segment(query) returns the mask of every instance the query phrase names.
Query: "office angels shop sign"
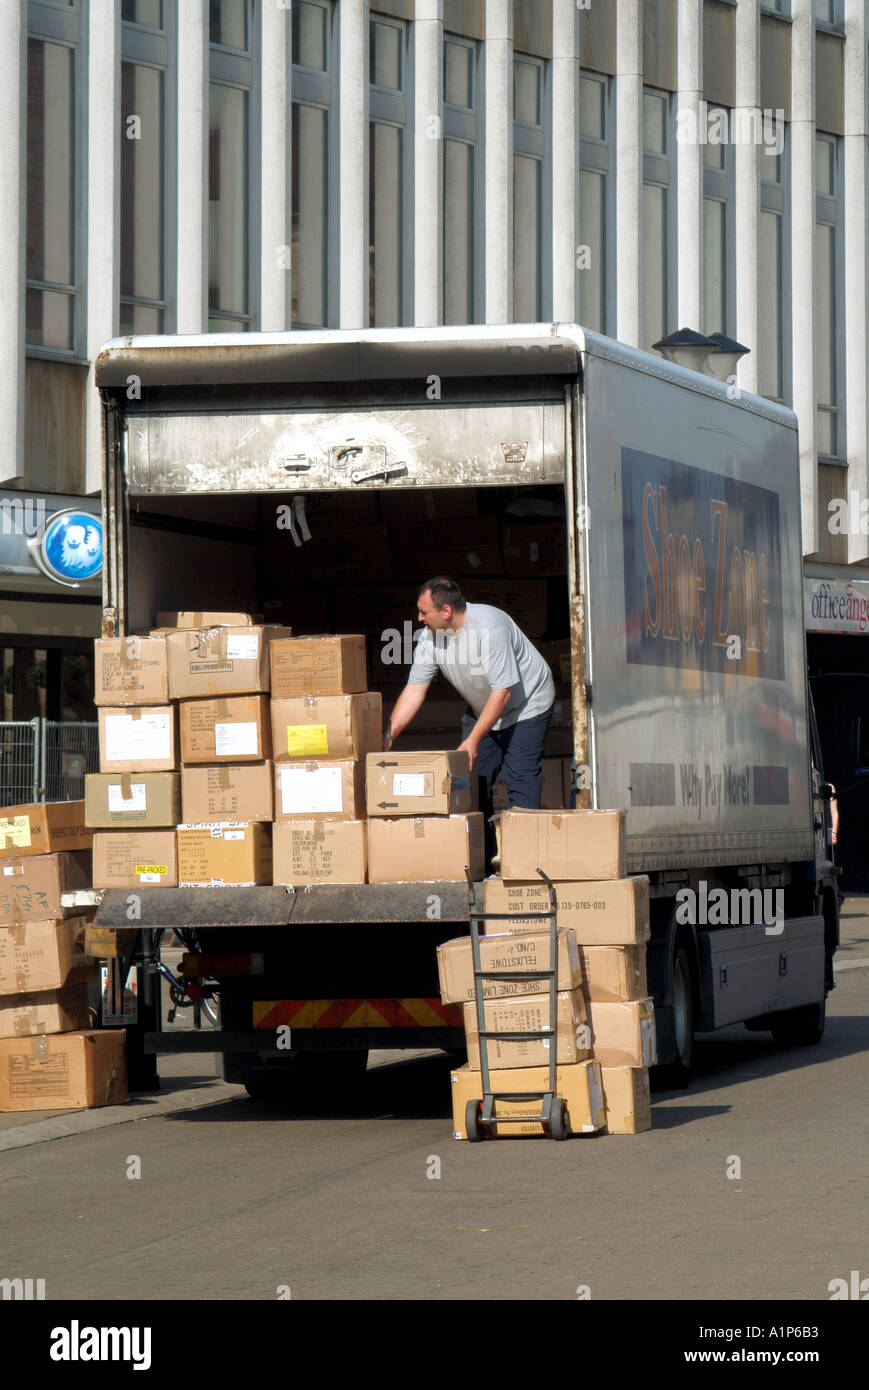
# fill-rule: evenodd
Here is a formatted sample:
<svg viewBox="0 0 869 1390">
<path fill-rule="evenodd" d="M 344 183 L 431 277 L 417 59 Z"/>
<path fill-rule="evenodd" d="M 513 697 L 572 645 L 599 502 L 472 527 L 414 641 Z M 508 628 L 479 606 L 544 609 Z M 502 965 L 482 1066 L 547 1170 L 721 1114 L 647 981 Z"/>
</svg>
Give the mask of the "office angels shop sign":
<svg viewBox="0 0 869 1390">
<path fill-rule="evenodd" d="M 804 578 L 804 600 L 805 628 L 807 632 L 869 635 L 869 581 Z"/>
</svg>

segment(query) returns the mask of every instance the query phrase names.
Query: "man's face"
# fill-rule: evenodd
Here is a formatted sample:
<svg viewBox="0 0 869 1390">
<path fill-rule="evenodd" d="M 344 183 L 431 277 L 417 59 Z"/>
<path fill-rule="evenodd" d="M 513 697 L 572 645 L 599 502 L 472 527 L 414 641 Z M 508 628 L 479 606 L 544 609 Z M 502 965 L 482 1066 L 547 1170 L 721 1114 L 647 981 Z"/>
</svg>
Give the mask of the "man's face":
<svg viewBox="0 0 869 1390">
<path fill-rule="evenodd" d="M 439 611 L 433 604 L 431 591 L 427 590 L 418 596 L 418 621 L 423 624 L 431 631 L 445 630 L 449 627 L 452 610 L 452 605 L 445 605 Z"/>
</svg>

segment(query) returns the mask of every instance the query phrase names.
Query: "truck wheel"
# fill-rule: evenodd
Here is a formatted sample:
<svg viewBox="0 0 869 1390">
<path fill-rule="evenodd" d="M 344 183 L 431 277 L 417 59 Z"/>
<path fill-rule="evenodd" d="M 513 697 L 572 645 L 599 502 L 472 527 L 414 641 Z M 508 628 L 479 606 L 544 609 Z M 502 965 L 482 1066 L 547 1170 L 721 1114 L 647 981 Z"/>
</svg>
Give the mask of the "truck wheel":
<svg viewBox="0 0 869 1390">
<path fill-rule="evenodd" d="M 826 1000 L 818 1003 L 783 1012 L 776 1016 L 776 1021 L 770 1024 L 770 1030 L 775 1041 L 784 1046 L 813 1046 L 819 1044 L 825 1031 L 825 1016 Z"/>
<path fill-rule="evenodd" d="M 694 1025 L 695 1011 L 694 984 L 688 952 L 684 946 L 676 944 L 672 970 L 671 994 L 674 1011 L 676 1058 L 670 1064 L 652 1067 L 652 1079 L 656 1089 L 682 1089 L 688 1086 L 691 1080 L 694 1049 Z"/>
</svg>

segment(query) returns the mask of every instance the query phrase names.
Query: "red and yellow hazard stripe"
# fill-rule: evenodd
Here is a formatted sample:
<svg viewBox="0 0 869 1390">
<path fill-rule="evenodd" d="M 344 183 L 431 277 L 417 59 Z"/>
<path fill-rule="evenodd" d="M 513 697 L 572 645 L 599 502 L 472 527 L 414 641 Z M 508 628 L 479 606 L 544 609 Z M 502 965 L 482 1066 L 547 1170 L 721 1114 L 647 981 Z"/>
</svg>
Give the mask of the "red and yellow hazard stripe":
<svg viewBox="0 0 869 1390">
<path fill-rule="evenodd" d="M 253 1028 L 260 1030 L 271 1030 L 283 1024 L 296 1029 L 455 1027 L 463 1027 L 463 1015 L 461 1005 L 442 1003 L 439 998 L 388 998 L 363 999 L 254 1001 L 252 1005 Z"/>
</svg>

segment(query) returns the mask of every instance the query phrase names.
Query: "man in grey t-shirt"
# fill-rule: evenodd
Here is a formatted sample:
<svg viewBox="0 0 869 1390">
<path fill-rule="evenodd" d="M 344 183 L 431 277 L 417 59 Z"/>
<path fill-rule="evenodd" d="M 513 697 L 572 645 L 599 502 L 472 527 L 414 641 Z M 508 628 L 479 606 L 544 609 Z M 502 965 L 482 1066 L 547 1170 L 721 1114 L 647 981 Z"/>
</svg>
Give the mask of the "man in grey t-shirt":
<svg viewBox="0 0 869 1390">
<path fill-rule="evenodd" d="M 487 824 L 487 849 L 490 859 L 494 841 L 488 822 L 492 813 L 491 790 L 499 771 L 507 789 L 509 806 L 537 809 L 540 803 L 544 743 L 555 697 L 554 681 L 548 665 L 506 612 L 491 606 L 467 603 L 454 580 L 440 575 L 422 585 L 418 597 L 418 620 L 427 627 L 416 647 L 407 685 L 399 696 L 387 728 L 384 749 L 408 726 L 425 700 L 428 687 L 439 670 L 468 703 L 468 712 L 463 719 L 460 749 L 467 751 L 480 779 L 480 797 Z"/>
</svg>

